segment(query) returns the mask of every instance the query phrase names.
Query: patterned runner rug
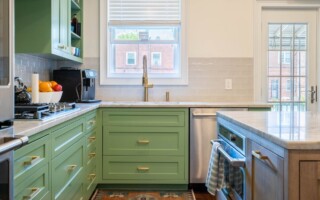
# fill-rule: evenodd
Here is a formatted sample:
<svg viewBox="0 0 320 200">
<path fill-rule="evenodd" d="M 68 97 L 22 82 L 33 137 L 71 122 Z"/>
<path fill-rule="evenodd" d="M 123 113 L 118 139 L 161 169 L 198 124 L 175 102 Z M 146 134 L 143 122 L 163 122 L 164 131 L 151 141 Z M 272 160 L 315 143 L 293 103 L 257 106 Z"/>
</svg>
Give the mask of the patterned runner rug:
<svg viewBox="0 0 320 200">
<path fill-rule="evenodd" d="M 117 190 L 101 189 L 97 189 L 94 194 L 91 200 L 195 200 L 195 197 L 192 190 L 186 191 L 131 191 Z"/>
</svg>

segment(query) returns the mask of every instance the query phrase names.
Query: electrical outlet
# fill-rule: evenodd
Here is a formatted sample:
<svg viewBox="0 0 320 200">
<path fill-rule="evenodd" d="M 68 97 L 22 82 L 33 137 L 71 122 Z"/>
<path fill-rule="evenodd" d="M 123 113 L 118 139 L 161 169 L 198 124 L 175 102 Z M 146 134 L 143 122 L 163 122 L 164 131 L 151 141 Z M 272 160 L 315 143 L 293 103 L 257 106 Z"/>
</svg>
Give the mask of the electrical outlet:
<svg viewBox="0 0 320 200">
<path fill-rule="evenodd" d="M 232 89 L 232 79 L 225 79 L 225 89 L 230 90 Z"/>
</svg>

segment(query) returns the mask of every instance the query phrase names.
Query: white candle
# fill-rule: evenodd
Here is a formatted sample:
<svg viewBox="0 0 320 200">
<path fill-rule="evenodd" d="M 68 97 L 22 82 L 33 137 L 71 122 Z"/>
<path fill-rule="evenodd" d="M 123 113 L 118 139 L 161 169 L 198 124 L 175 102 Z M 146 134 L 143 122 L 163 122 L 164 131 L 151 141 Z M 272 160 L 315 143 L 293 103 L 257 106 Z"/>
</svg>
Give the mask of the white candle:
<svg viewBox="0 0 320 200">
<path fill-rule="evenodd" d="M 32 74 L 32 103 L 39 103 L 39 74 L 34 74 L 36 73 Z"/>
</svg>

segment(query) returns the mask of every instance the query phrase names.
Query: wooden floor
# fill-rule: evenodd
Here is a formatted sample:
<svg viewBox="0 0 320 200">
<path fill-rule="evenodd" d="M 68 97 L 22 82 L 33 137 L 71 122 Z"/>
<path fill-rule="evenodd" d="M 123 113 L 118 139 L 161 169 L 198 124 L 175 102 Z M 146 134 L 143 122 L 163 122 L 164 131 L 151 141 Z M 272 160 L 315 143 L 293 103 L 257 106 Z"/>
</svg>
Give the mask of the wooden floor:
<svg viewBox="0 0 320 200">
<path fill-rule="evenodd" d="M 216 200 L 216 198 L 207 192 L 203 191 L 199 192 L 201 191 L 198 191 L 194 192 L 196 199 L 197 200 Z"/>
</svg>

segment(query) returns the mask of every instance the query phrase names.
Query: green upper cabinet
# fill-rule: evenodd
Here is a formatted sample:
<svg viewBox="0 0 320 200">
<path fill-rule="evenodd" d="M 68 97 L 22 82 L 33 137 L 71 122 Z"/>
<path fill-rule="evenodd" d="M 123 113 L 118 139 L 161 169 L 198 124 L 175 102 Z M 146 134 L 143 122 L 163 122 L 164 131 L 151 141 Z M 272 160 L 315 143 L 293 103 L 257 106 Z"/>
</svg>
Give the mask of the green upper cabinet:
<svg viewBox="0 0 320 200">
<path fill-rule="evenodd" d="M 83 52 L 82 23 L 82 0 L 31 0 L 27 1 L 23 0 L 15 0 L 15 47 L 16 53 L 23 53 L 32 54 L 59 59 L 66 59 L 82 63 Z M 72 20 L 73 16 L 77 16 L 78 25 L 76 26 L 77 30 L 76 32 L 72 25 Z"/>
</svg>

